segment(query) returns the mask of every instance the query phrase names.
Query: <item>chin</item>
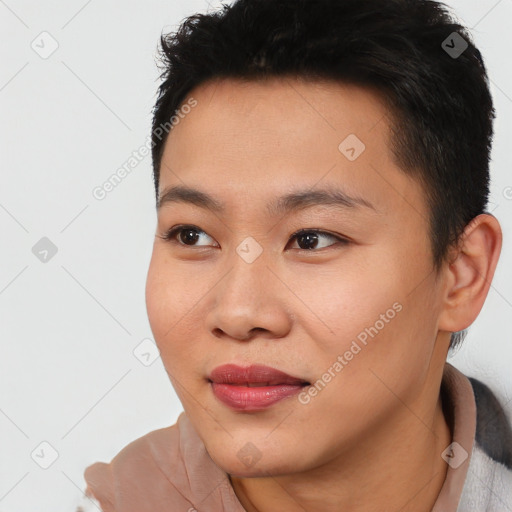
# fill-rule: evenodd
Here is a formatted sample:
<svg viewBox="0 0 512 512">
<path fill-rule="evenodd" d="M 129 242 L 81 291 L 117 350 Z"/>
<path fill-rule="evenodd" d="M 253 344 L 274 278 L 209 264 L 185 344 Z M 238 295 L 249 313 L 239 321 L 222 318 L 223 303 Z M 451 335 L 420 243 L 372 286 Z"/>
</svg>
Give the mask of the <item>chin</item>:
<svg viewBox="0 0 512 512">
<path fill-rule="evenodd" d="M 224 472 L 236 477 L 245 478 L 266 477 L 270 475 L 276 476 L 295 473 L 300 470 L 299 463 L 304 462 L 294 460 L 296 454 L 292 454 L 288 457 L 286 453 L 281 453 L 274 448 L 269 446 L 260 450 L 251 442 L 241 443 L 235 441 L 228 446 L 224 447 L 217 446 L 211 450 L 207 448 L 208 453 L 217 466 L 221 468 Z M 233 449 L 234 445 L 241 445 L 240 450 Z"/>
</svg>

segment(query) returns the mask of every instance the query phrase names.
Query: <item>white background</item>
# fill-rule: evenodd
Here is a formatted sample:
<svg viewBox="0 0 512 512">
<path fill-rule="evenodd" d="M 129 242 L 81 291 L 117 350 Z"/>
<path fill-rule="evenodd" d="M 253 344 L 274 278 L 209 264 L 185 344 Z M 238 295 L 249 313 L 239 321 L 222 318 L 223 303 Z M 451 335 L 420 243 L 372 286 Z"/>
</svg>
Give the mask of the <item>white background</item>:
<svg viewBox="0 0 512 512">
<path fill-rule="evenodd" d="M 143 294 L 155 227 L 154 195 L 149 154 L 102 202 L 93 197 L 92 190 L 106 181 L 148 138 L 158 79 L 155 55 L 160 33 L 175 30 L 184 16 L 211 9 L 205 0 L 124 2 L 89 0 L 48 1 L 0 0 L 0 118 L 0 231 L 2 235 L 0 267 L 0 512 L 74 511 L 84 488 L 83 469 L 94 461 L 108 461 L 126 444 L 150 431 L 173 424 L 182 410 L 159 358 L 150 366 L 143 365 L 132 353 L 141 342 L 151 336 Z M 512 127 L 512 69 L 510 63 L 512 0 L 456 0 L 448 3 L 471 30 L 488 66 L 497 113 L 492 168 L 492 211 L 498 218 L 504 230 L 504 246 L 492 288 L 479 319 L 472 326 L 462 349 L 449 361 L 467 374 L 485 380 L 507 403 L 512 397 L 511 359 L 512 277 L 511 269 L 512 201 L 503 192 L 512 185 L 510 146 Z M 30 46 L 46 30 L 60 45 L 50 57 L 43 59 Z M 45 264 L 31 250 L 42 237 L 48 237 L 59 251 Z M 52 448 L 40 443 L 48 442 L 59 456 L 47 470 L 36 464 L 51 460 Z M 50 48 L 50 38 L 37 44 Z"/>
</svg>

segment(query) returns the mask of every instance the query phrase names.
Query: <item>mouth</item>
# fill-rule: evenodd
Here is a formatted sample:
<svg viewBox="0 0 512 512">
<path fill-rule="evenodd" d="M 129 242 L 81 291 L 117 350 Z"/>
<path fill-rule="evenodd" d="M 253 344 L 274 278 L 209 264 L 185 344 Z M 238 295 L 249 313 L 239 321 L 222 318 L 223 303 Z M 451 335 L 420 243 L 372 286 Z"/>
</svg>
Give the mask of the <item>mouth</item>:
<svg viewBox="0 0 512 512">
<path fill-rule="evenodd" d="M 253 365 L 246 368 L 231 364 L 218 367 L 212 371 L 208 379 L 214 395 L 221 403 L 233 410 L 246 412 L 263 410 L 276 403 L 299 393 L 303 387 L 310 385 L 308 381 L 288 374 L 279 370 L 270 367 L 259 365 Z"/>
<path fill-rule="evenodd" d="M 209 376 L 208 380 L 212 383 L 251 387 L 265 387 L 281 385 L 303 386 L 311 384 L 306 380 L 292 376 L 274 368 L 262 365 L 252 365 L 248 367 L 243 367 L 233 364 L 228 364 L 217 367 L 213 370 Z"/>
</svg>

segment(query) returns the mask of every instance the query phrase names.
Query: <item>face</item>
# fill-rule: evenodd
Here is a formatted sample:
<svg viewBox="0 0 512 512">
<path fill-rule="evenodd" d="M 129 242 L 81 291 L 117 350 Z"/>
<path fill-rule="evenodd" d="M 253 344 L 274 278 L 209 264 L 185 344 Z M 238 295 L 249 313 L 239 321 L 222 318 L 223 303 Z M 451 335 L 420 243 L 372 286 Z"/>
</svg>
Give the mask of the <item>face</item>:
<svg viewBox="0 0 512 512">
<path fill-rule="evenodd" d="M 404 414 L 403 403 L 419 403 L 434 366 L 442 367 L 446 353 L 437 341 L 441 286 L 433 270 L 427 224 L 428 212 L 421 186 L 402 172 L 394 163 L 389 145 L 387 112 L 374 91 L 334 83 L 275 79 L 264 83 L 223 80 L 201 85 L 191 93 L 196 105 L 172 130 L 166 143 L 161 167 L 157 229 L 147 282 L 146 300 L 150 324 L 166 370 L 184 408 L 214 461 L 225 471 L 236 476 L 278 475 L 313 469 L 345 455 Z M 310 385 L 272 387 L 280 399 L 259 408 L 267 393 L 230 388 L 243 405 L 234 406 L 220 396 L 230 385 L 212 385 L 210 372 L 224 364 L 269 366 Z M 199 201 L 196 195 L 172 193 L 175 186 L 192 188 L 213 198 L 212 202 Z M 278 199 L 292 194 L 286 202 Z"/>
</svg>

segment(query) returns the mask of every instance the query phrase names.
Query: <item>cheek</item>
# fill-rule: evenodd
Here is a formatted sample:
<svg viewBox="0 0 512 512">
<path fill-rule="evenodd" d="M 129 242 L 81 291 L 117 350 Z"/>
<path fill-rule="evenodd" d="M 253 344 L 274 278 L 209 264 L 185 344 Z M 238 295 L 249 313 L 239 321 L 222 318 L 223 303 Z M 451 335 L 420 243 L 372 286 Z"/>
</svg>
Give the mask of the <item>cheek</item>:
<svg viewBox="0 0 512 512">
<path fill-rule="evenodd" d="M 146 278 L 145 297 L 146 306 L 149 322 L 155 338 L 158 338 L 161 329 L 160 325 L 163 319 L 167 303 L 166 291 L 163 285 L 165 278 L 162 267 L 158 264 L 158 260 L 154 251 L 153 253 Z"/>
<path fill-rule="evenodd" d="M 161 253 L 158 249 L 154 249 L 147 275 L 145 294 L 146 306 L 149 322 L 156 342 L 159 347 L 164 344 L 165 340 L 172 339 L 173 335 L 177 329 L 181 328 L 179 320 L 184 317 L 186 311 L 184 301 L 185 294 L 181 281 L 171 265 Z"/>
<path fill-rule="evenodd" d="M 356 272 L 348 268 L 342 273 L 323 280 L 320 294 L 316 295 L 319 301 L 314 307 L 321 312 L 321 317 L 335 334 L 326 336 L 323 341 L 324 350 L 333 362 L 339 354 L 344 354 L 348 351 L 346 359 L 352 361 L 347 365 L 352 368 L 371 365 L 384 366 L 399 369 L 416 359 L 423 361 L 429 356 L 429 343 L 420 342 L 431 339 L 436 332 L 427 332 L 432 328 L 431 307 L 427 281 L 412 293 L 420 275 L 422 280 L 427 272 L 423 270 L 422 263 L 417 258 L 414 264 L 407 264 L 396 256 L 398 251 L 390 249 L 377 254 L 369 250 L 366 258 L 358 264 Z"/>
<path fill-rule="evenodd" d="M 384 270 L 382 266 L 372 264 L 372 260 L 368 257 L 365 268 L 349 269 L 336 275 L 332 274 L 327 279 L 323 279 L 321 284 L 315 291 L 315 303 L 308 302 L 308 305 L 317 312 L 331 332 L 325 339 L 329 346 L 329 351 L 348 350 L 351 341 L 359 337 L 364 341 L 366 331 L 377 323 L 377 329 L 384 337 L 398 315 L 403 296 L 399 281 L 394 276 L 394 268 L 388 268 Z"/>
<path fill-rule="evenodd" d="M 184 368 L 190 366 L 187 361 L 193 362 L 197 355 L 193 353 L 194 347 L 198 344 L 193 341 L 197 334 L 197 318 L 195 318 L 195 306 L 200 296 L 191 281 L 183 271 L 177 270 L 176 265 L 171 263 L 161 251 L 154 249 L 147 276 L 145 294 L 146 306 L 149 323 L 163 362 L 168 372 L 178 373 L 180 367 Z"/>
</svg>

